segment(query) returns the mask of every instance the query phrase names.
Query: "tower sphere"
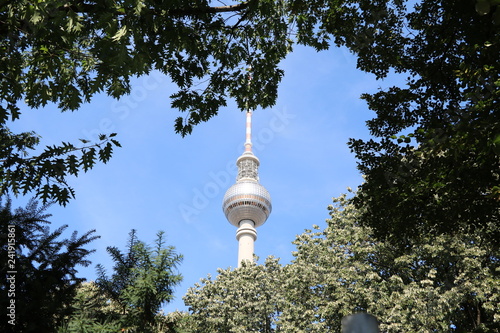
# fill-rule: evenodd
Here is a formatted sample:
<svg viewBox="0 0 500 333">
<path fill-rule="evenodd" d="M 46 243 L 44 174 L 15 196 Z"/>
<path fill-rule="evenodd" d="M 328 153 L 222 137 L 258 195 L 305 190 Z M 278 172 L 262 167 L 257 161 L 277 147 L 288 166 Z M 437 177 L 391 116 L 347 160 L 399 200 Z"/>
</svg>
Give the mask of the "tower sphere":
<svg viewBox="0 0 500 333">
<path fill-rule="evenodd" d="M 239 223 L 243 220 L 249 220 L 253 221 L 256 227 L 264 224 L 270 214 L 272 209 L 271 198 L 269 192 L 261 185 L 257 181 L 248 179 L 250 180 L 241 180 L 239 181 L 228 189 L 223 199 L 223 210 L 228 221 L 235 226 L 239 228 Z"/>
</svg>

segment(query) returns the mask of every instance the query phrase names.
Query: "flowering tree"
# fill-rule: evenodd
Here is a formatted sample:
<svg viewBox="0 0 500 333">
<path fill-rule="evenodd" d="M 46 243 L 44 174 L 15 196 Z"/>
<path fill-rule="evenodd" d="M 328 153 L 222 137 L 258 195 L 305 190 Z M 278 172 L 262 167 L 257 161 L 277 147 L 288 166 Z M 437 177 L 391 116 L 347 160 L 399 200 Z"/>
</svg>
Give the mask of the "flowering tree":
<svg viewBox="0 0 500 333">
<path fill-rule="evenodd" d="M 271 258 L 267 259 L 264 265 L 246 264 L 242 267 L 235 270 L 229 269 L 218 269 L 218 275 L 214 280 L 210 275 L 188 290 L 187 294 L 183 298 L 190 311 L 193 325 L 193 332 L 229 332 L 233 333 L 256 332 L 263 332 L 268 333 L 281 331 L 281 314 L 285 305 L 282 288 L 282 268 L 277 259 Z"/>
<path fill-rule="evenodd" d="M 334 205 L 329 206 L 330 217 L 323 231 L 318 225 L 300 235 L 294 242 L 297 246 L 292 263 L 281 267 L 275 259 L 268 259 L 264 265 L 251 265 L 235 270 L 220 270 L 215 280 L 209 277 L 189 290 L 184 299 L 190 310 L 198 332 L 209 331 L 240 332 L 340 332 L 342 316 L 362 311 L 373 314 L 379 319 L 381 330 L 388 332 L 429 332 L 433 331 L 470 332 L 494 332 L 500 328 L 500 302 L 498 270 L 499 259 L 488 245 L 482 243 L 479 235 L 465 234 L 460 237 L 445 236 L 424 238 L 425 242 L 413 244 L 403 251 L 396 246 L 377 240 L 370 229 L 359 225 L 360 213 L 346 197 L 336 198 Z"/>
</svg>

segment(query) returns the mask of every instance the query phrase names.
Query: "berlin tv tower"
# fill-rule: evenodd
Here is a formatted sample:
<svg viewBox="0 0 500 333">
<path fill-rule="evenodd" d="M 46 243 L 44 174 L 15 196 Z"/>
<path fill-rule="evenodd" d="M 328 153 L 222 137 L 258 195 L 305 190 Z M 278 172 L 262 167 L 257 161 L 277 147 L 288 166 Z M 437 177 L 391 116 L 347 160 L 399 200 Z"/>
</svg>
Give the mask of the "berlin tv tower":
<svg viewBox="0 0 500 333">
<path fill-rule="evenodd" d="M 252 113 L 249 109 L 246 114 L 246 140 L 244 144 L 245 149 L 242 155 L 237 159 L 238 172 L 236 183 L 229 188 L 225 194 L 222 207 L 226 217 L 231 224 L 237 227 L 236 238 L 239 242 L 238 259 L 238 268 L 245 261 L 253 262 L 254 248 L 254 243 L 257 238 L 257 232 L 255 228 L 264 224 L 270 214 L 272 209 L 271 198 L 269 192 L 259 183 L 258 168 L 260 163 L 258 158 L 252 153 L 251 130 L 251 121 Z"/>
</svg>

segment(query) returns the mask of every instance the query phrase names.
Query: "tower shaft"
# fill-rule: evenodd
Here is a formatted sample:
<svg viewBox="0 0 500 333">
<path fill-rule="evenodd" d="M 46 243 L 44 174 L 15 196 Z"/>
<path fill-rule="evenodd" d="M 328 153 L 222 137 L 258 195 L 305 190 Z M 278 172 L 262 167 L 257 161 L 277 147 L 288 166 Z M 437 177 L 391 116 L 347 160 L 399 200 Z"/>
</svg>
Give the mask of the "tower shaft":
<svg viewBox="0 0 500 333">
<path fill-rule="evenodd" d="M 257 232 L 254 226 L 254 222 L 250 220 L 242 220 L 236 234 L 236 238 L 239 244 L 238 249 L 238 267 L 242 267 L 241 266 L 243 262 L 253 262 L 254 248 L 254 243 L 257 237 Z"/>
</svg>

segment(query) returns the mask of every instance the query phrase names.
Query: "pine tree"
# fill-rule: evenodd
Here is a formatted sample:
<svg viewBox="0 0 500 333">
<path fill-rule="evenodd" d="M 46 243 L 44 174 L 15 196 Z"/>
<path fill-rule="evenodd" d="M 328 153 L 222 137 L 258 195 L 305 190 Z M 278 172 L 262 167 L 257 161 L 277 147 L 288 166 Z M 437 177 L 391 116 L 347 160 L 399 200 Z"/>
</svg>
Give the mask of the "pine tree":
<svg viewBox="0 0 500 333">
<path fill-rule="evenodd" d="M 0 332 L 47 332 L 54 331 L 64 317 L 71 312 L 70 304 L 77 287 L 84 279 L 77 276 L 77 265 L 88 266 L 91 262 L 86 258 L 95 250 L 89 250 L 84 247 L 97 238 L 94 230 L 89 231 L 80 236 L 74 231 L 69 239 L 59 239 L 68 226 L 64 225 L 51 232 L 48 219 L 51 215 L 45 212 L 51 204 L 38 205 L 37 201 L 33 199 L 29 201 L 25 208 L 18 208 L 13 211 L 11 198 L 6 198 L 5 203 L 0 200 L 0 254 L 2 259 L 0 268 L 2 279 L 0 283 L 1 294 L 0 305 L 2 309 L 6 309 L 11 299 L 15 299 L 15 326 L 3 320 L 0 324 Z M 8 292 L 12 290 L 12 286 L 5 277 L 15 275 L 15 289 L 13 297 L 8 297 Z M 16 271 L 13 275 L 6 272 Z M 15 256 L 11 253 L 14 247 Z"/>
<path fill-rule="evenodd" d="M 108 247 L 107 250 L 115 263 L 111 277 L 107 276 L 105 268 L 101 265 L 97 265 L 98 277 L 96 283 L 102 293 L 116 306 L 122 328 L 126 328 L 134 332 L 153 332 L 162 305 L 172 300 L 174 288 L 182 281 L 182 276 L 176 270 L 182 259 L 182 255 L 176 253 L 174 246 L 165 246 L 164 232 L 158 232 L 154 247 L 149 247 L 143 242 L 137 239 L 136 230 L 131 230 L 127 246 L 127 253 L 122 253 L 117 247 Z"/>
</svg>

